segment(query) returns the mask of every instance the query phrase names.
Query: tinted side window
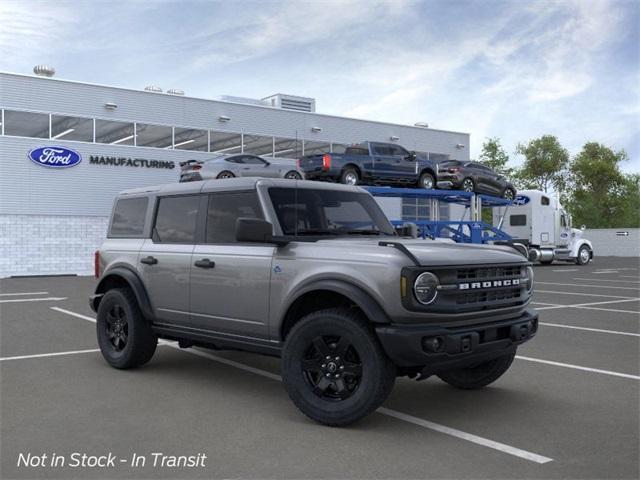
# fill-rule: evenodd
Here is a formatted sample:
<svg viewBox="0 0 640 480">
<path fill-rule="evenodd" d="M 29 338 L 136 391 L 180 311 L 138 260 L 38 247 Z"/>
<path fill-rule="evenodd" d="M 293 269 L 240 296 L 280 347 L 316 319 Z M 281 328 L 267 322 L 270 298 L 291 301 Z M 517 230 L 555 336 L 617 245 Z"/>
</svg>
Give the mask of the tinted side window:
<svg viewBox="0 0 640 480">
<path fill-rule="evenodd" d="M 196 195 L 190 195 L 188 196 L 181 196 L 160 198 L 158 207 L 153 235 L 154 242 L 161 243 L 195 243 L 196 222 L 200 197 Z"/>
<path fill-rule="evenodd" d="M 118 200 L 115 207 L 109 237 L 127 237 L 140 236 L 143 232 L 148 202 L 148 197 L 138 197 Z"/>
<path fill-rule="evenodd" d="M 243 163 L 250 164 L 265 164 L 264 160 L 258 157 L 252 156 L 247 156 L 243 157 Z"/>
<path fill-rule="evenodd" d="M 510 226 L 525 226 L 526 224 L 526 218 L 527 218 L 525 214 L 520 214 L 518 215 L 511 215 L 510 218 Z"/>
<path fill-rule="evenodd" d="M 209 195 L 206 232 L 206 243 L 235 243 L 236 220 L 241 217 L 248 218 L 263 218 L 263 217 L 256 191 L 250 192 L 222 193 Z"/>
<path fill-rule="evenodd" d="M 366 156 L 370 155 L 369 154 L 368 149 L 359 147 L 348 147 L 345 151 L 346 156 L 347 155 Z"/>
</svg>

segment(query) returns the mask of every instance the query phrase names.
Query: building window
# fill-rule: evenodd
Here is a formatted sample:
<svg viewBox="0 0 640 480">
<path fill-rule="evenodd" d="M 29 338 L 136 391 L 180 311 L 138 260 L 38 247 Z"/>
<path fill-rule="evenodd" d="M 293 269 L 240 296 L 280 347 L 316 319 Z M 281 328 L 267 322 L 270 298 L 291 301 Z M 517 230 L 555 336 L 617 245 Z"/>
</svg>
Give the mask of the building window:
<svg viewBox="0 0 640 480">
<path fill-rule="evenodd" d="M 244 134 L 244 153 L 249 153 L 255 155 L 266 156 L 270 157 L 273 156 L 273 137 L 262 136 L 256 135 L 248 135 Z"/>
<path fill-rule="evenodd" d="M 302 140 L 298 140 L 286 138 L 282 138 L 276 137 L 274 140 L 274 151 L 273 156 L 275 157 L 296 159 L 302 156 Z"/>
<path fill-rule="evenodd" d="M 430 220 L 430 208 L 429 199 L 423 198 L 406 198 L 402 200 L 402 216 L 403 221 L 417 221 Z"/>
<path fill-rule="evenodd" d="M 56 139 L 87 142 L 93 142 L 93 119 L 58 115 L 53 114 L 51 118 L 51 139 Z"/>
<path fill-rule="evenodd" d="M 174 148 L 181 150 L 204 151 L 204 152 L 208 151 L 208 132 L 205 130 L 200 130 L 176 127 L 174 130 Z"/>
<path fill-rule="evenodd" d="M 18 136 L 49 139 L 49 114 L 4 110 L 4 134 L 11 136 Z"/>
<path fill-rule="evenodd" d="M 116 121 L 95 119 L 95 141 L 98 143 L 125 145 L 134 145 L 134 124 L 132 123 Z"/>
<path fill-rule="evenodd" d="M 136 146 L 152 147 L 159 148 L 171 148 L 173 144 L 173 131 L 172 127 L 156 125 L 136 123 Z"/>
<path fill-rule="evenodd" d="M 224 154 L 233 154 L 242 153 L 242 135 L 235 133 L 210 131 L 210 152 Z"/>
<path fill-rule="evenodd" d="M 319 142 L 304 140 L 304 155 L 312 155 L 328 153 L 331 151 L 331 144 L 326 142 Z"/>
</svg>

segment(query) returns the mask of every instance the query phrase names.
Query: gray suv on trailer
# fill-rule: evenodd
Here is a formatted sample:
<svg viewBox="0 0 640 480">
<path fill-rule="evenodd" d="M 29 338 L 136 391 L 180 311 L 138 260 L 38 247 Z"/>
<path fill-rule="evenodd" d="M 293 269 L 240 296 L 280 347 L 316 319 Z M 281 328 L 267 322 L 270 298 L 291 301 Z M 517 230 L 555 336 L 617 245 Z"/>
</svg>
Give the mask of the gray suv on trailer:
<svg viewBox="0 0 640 480">
<path fill-rule="evenodd" d="M 511 366 L 517 346 L 536 335 L 538 315 L 528 307 L 533 287 L 533 271 L 524 257 L 509 247 L 465 245 L 400 237 L 370 194 L 356 186 L 276 179 L 239 178 L 158 186 L 122 192 L 115 200 L 107 238 L 94 259 L 99 282 L 89 304 L 97 314 L 97 337 L 103 356 L 114 368 L 140 367 L 152 358 L 159 338 L 176 341 L 183 347 L 244 350 L 281 357 L 283 383 L 293 403 L 310 418 L 328 425 L 347 425 L 371 413 L 387 398 L 398 375 L 421 379 L 434 375 L 457 388 L 470 389 L 483 387 L 499 378 Z"/>
</svg>

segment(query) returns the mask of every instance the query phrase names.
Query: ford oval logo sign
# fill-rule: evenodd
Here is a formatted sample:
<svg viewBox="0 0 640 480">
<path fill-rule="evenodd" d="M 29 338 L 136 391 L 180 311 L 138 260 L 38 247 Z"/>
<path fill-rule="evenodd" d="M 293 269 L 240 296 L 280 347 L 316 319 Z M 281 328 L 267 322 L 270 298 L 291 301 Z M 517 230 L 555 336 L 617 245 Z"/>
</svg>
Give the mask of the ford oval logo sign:
<svg viewBox="0 0 640 480">
<path fill-rule="evenodd" d="M 72 167 L 78 164 L 82 161 L 81 155 L 75 151 L 64 147 L 41 147 L 31 150 L 28 154 L 29 159 L 33 162 L 39 165 L 51 168 L 67 168 Z"/>
<path fill-rule="evenodd" d="M 530 199 L 528 196 L 522 195 L 517 195 L 513 202 L 514 205 L 519 206 L 525 205 L 529 203 Z"/>
</svg>

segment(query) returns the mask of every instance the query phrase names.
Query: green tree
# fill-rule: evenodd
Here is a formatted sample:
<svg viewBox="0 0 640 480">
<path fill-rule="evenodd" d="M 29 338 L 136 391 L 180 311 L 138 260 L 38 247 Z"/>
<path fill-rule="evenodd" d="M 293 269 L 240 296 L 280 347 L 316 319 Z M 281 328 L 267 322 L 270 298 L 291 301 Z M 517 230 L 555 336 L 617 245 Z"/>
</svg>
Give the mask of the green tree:
<svg viewBox="0 0 640 480">
<path fill-rule="evenodd" d="M 495 137 L 491 138 L 487 138 L 482 147 L 482 151 L 479 157 L 479 161 L 483 164 L 497 172 L 508 177 L 513 174 L 513 168 L 507 166 L 509 160 L 509 156 L 502 146 L 499 138 Z"/>
<path fill-rule="evenodd" d="M 563 148 L 556 137 L 551 135 L 544 135 L 539 138 L 531 140 L 526 144 L 521 144 L 517 146 L 516 152 L 524 156 L 525 160 L 523 165 L 517 172 L 516 179 L 519 187 L 540 189 L 547 193 L 552 187 L 557 191 L 564 190 L 566 182 L 566 171 L 569 161 L 569 152 Z"/>
<path fill-rule="evenodd" d="M 622 150 L 615 152 L 608 147 L 596 142 L 588 142 L 572 160 L 569 170 L 569 189 L 566 204 L 573 217 L 576 225 L 584 224 L 592 228 L 637 227 L 640 223 L 640 216 L 639 207 L 640 203 L 639 184 L 640 175 L 624 175 L 620 169 L 620 162 L 627 160 L 627 154 Z"/>
</svg>

